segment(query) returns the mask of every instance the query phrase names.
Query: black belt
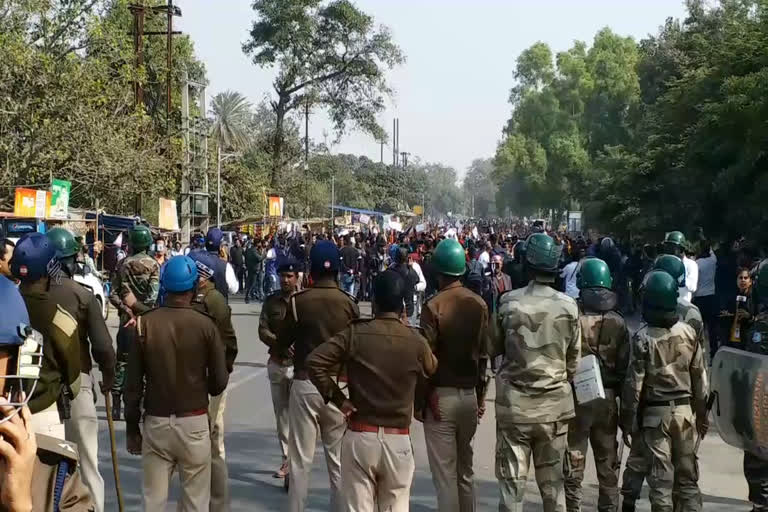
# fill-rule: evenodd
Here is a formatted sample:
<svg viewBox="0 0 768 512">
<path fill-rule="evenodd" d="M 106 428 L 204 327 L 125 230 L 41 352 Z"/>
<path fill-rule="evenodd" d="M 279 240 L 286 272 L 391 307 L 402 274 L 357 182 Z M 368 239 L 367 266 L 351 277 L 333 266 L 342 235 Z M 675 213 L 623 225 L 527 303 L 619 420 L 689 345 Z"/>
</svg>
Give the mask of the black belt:
<svg viewBox="0 0 768 512">
<path fill-rule="evenodd" d="M 673 406 L 677 406 L 690 405 L 690 398 L 680 398 L 671 400 L 663 401 L 651 401 L 645 402 L 642 404 L 646 407 L 654 407 Z"/>
</svg>

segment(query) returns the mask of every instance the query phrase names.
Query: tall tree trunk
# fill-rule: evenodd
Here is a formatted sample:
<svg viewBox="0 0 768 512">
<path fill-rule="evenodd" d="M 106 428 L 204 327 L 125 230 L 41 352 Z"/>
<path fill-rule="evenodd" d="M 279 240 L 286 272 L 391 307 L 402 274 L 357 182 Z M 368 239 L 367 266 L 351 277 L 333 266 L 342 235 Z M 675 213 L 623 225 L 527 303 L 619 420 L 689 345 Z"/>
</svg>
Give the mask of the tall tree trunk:
<svg viewBox="0 0 768 512">
<path fill-rule="evenodd" d="M 274 190 L 278 188 L 278 182 L 282 168 L 282 151 L 284 131 L 284 119 L 286 114 L 289 97 L 285 95 L 281 95 L 275 109 L 276 117 L 276 123 L 272 147 L 272 166 L 270 182 L 270 188 Z"/>
</svg>

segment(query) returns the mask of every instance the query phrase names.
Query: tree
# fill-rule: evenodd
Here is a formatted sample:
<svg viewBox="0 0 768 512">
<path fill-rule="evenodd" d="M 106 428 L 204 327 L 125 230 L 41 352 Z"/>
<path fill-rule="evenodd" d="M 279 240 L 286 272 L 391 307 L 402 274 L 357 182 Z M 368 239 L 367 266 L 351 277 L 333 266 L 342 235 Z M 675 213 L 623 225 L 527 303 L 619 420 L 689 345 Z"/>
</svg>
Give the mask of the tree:
<svg viewBox="0 0 768 512">
<path fill-rule="evenodd" d="M 497 188 L 492 179 L 492 175 L 494 167 L 492 159 L 476 159 L 471 164 L 464 178 L 462 186 L 464 196 L 468 203 L 467 213 L 479 217 L 489 217 L 492 213 L 497 213 L 495 205 Z"/>
<path fill-rule="evenodd" d="M 213 122 L 211 130 L 211 135 L 217 145 L 224 150 L 239 149 L 245 148 L 249 144 L 248 124 L 252 117 L 251 105 L 243 95 L 234 91 L 224 91 L 213 97 L 211 103 L 211 113 L 213 117 Z"/>
<path fill-rule="evenodd" d="M 386 80 L 385 71 L 404 61 L 402 53 L 394 42 L 388 29 L 374 26 L 373 18 L 361 11 L 350 0 L 254 0 L 253 7 L 257 15 L 250 33 L 250 38 L 243 46 L 244 52 L 251 56 L 254 64 L 261 67 L 277 66 L 278 70 L 273 86 L 276 96 L 271 103 L 276 117 L 272 145 L 272 165 L 270 186 L 276 189 L 285 165 L 282 153 L 284 138 L 284 124 L 287 114 L 307 102 L 327 109 L 338 135 L 343 134 L 349 123 L 371 134 L 379 141 L 386 136 L 375 116 L 385 108 L 385 97 L 393 93 Z"/>
</svg>

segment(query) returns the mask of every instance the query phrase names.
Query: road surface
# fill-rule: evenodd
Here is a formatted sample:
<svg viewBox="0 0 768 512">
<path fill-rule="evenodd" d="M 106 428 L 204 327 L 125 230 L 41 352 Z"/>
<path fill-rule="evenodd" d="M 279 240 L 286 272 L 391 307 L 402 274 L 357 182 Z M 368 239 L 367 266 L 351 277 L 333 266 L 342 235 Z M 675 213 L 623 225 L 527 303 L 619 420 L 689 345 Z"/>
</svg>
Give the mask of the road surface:
<svg viewBox="0 0 768 512">
<path fill-rule="evenodd" d="M 286 501 L 281 480 L 273 479 L 271 474 L 281 465 L 266 371 L 267 352 L 257 333 L 260 303 L 245 305 L 239 297 L 231 300 L 234 326 L 237 332 L 240 352 L 228 388 L 226 449 L 233 511 L 261 512 L 282 510 Z M 722 442 L 713 429 L 700 448 L 700 479 L 705 511 L 720 511 L 745 512 L 752 509 L 745 500 L 747 489 L 742 472 L 742 453 Z M 494 475 L 495 424 L 492 402 L 495 393 L 491 388 L 487 414 L 479 426 L 475 441 L 475 469 L 478 511 L 498 510 L 498 490 Z M 424 512 L 437 510 L 435 494 L 428 465 L 422 428 L 418 422 L 413 422 L 412 435 L 416 464 L 411 500 L 411 511 Z M 116 425 L 121 482 L 127 510 L 141 510 L 141 458 L 128 454 L 125 448 L 125 424 L 119 421 Z M 99 460 L 106 487 L 106 511 L 117 510 L 104 405 L 102 397 L 98 404 L 98 413 L 102 421 L 99 440 Z M 327 476 L 321 446 L 318 446 L 307 509 L 314 512 L 328 511 L 329 496 Z M 589 459 L 585 481 L 585 500 L 583 510 L 596 510 L 597 486 L 593 462 Z M 542 511 L 541 501 L 531 474 L 524 512 Z M 637 510 L 650 511 L 646 487 Z M 118 326 L 113 310 L 108 323 L 114 338 Z M 178 482 L 175 478 L 171 492 L 171 499 L 178 497 Z M 363 314 L 370 314 L 370 305 L 361 304 Z"/>
</svg>

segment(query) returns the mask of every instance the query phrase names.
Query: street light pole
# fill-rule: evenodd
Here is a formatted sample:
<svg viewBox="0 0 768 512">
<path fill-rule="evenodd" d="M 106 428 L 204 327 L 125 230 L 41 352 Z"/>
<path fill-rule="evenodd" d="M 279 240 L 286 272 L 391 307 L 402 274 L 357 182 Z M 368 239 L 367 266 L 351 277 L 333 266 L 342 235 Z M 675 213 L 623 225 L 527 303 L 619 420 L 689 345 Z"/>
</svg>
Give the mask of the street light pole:
<svg viewBox="0 0 768 512">
<path fill-rule="evenodd" d="M 221 167 L 222 163 L 228 159 L 237 157 L 240 155 L 236 153 L 222 153 L 220 145 L 217 148 L 217 227 L 220 228 L 221 226 Z"/>
</svg>

